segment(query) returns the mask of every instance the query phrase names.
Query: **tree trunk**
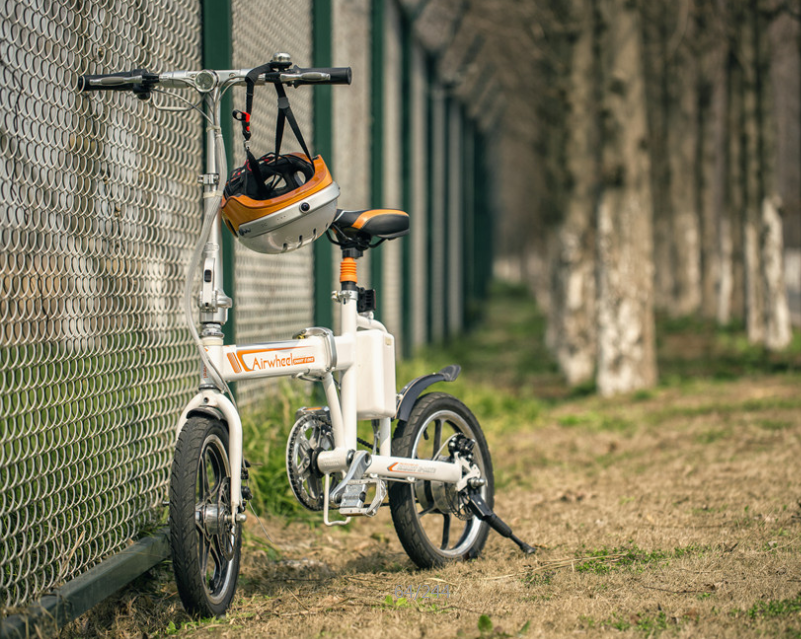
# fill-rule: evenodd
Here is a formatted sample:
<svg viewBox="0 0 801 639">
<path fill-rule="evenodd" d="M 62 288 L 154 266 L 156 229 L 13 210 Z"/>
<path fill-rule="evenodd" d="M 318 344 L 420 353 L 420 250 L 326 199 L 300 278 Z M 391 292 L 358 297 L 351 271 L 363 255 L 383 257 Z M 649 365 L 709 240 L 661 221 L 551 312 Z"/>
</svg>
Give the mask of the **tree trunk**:
<svg viewBox="0 0 801 639">
<path fill-rule="evenodd" d="M 776 196 L 764 198 L 762 209 L 762 226 L 763 275 L 766 294 L 766 323 L 765 346 L 771 350 L 778 350 L 787 347 L 792 339 L 790 316 L 785 284 L 782 222 L 779 205 L 780 199 Z"/>
<path fill-rule="evenodd" d="M 764 298 L 764 345 L 771 350 L 781 350 L 790 344 L 792 335 L 784 272 L 784 250 L 782 216 L 782 199 L 779 194 L 779 177 L 777 168 L 781 162 L 777 137 L 778 125 L 782 122 L 779 107 L 781 103 L 770 81 L 770 75 L 780 69 L 787 55 L 786 47 L 782 47 L 780 22 L 775 23 L 776 28 L 770 28 L 763 16 L 754 24 L 757 69 L 759 75 L 758 112 L 762 171 L 760 245 L 762 286 Z"/>
<path fill-rule="evenodd" d="M 700 51 L 696 54 L 699 68 L 698 89 L 698 140 L 696 166 L 698 177 L 697 207 L 699 211 L 701 243 L 701 315 L 709 320 L 717 317 L 719 298 L 719 285 L 722 281 L 720 245 L 720 222 L 725 204 L 726 138 L 728 134 L 726 123 L 726 91 L 725 62 L 727 54 L 727 47 L 719 32 L 710 27 L 714 22 L 717 13 L 715 3 L 708 0 L 698 7 L 696 17 L 696 30 L 703 38 Z"/>
<path fill-rule="evenodd" d="M 762 344 L 765 336 L 765 319 L 760 242 L 762 187 L 762 176 L 760 128 L 760 81 L 757 46 L 758 42 L 756 0 L 750 0 L 747 10 L 740 12 L 740 53 L 743 63 L 742 91 L 743 95 L 742 130 L 744 142 L 743 157 L 744 210 L 743 221 L 746 329 L 749 341 L 754 344 Z"/>
<path fill-rule="evenodd" d="M 598 362 L 597 383 L 600 394 L 608 395 L 653 385 L 656 381 L 655 337 L 653 311 L 652 208 L 647 140 L 646 109 L 641 36 L 636 8 L 626 0 L 599 0 L 604 27 L 602 33 L 603 104 L 605 116 L 603 146 L 603 189 L 598 209 L 597 234 L 598 258 Z"/>
<path fill-rule="evenodd" d="M 656 309 L 667 312 L 672 304 L 675 285 L 672 246 L 672 210 L 670 186 L 671 172 L 667 148 L 668 132 L 667 114 L 669 109 L 669 95 L 667 79 L 667 43 L 669 38 L 666 21 L 667 6 L 665 1 L 641 4 L 643 39 L 643 62 L 645 70 L 645 79 L 650 156 L 651 160 L 650 182 L 653 202 L 654 252 L 654 305 Z"/>
<path fill-rule="evenodd" d="M 746 181 L 745 177 L 746 167 L 746 148 L 743 124 L 743 69 L 733 51 L 727 64 L 729 81 L 728 96 L 729 155 L 728 164 L 729 173 L 728 184 L 728 204 L 726 210 L 731 238 L 731 294 L 728 317 L 721 323 L 727 323 L 735 319 L 745 322 L 745 313 L 744 220 Z"/>
<path fill-rule="evenodd" d="M 699 311 L 701 299 L 700 245 L 699 213 L 697 207 L 698 176 L 696 168 L 697 156 L 698 124 L 697 65 L 688 45 L 695 37 L 694 21 L 689 14 L 689 2 L 668 2 L 665 6 L 676 9 L 667 11 L 667 21 L 671 28 L 671 40 L 665 53 L 667 57 L 667 71 L 665 80 L 668 84 L 669 98 L 667 116 L 667 149 L 670 166 L 671 240 L 674 286 L 669 312 L 672 316 L 686 316 Z M 672 42 L 679 38 L 672 33 L 684 35 L 680 43 Z"/>
<path fill-rule="evenodd" d="M 597 347 L 595 317 L 595 271 L 594 211 L 597 188 L 599 135 L 597 124 L 597 87 L 598 80 L 597 59 L 594 43 L 594 0 L 573 0 L 573 29 L 575 36 L 571 46 L 566 125 L 567 134 L 566 163 L 565 215 L 557 233 L 557 255 L 554 263 L 551 326 L 551 341 L 556 359 L 569 385 L 574 386 L 592 379 L 594 373 Z"/>
<path fill-rule="evenodd" d="M 732 297 L 734 289 L 732 204 L 729 190 L 731 165 L 730 140 L 736 130 L 731 125 L 729 91 L 729 52 L 727 46 L 723 51 L 720 69 L 714 70 L 711 112 L 711 127 L 713 131 L 714 165 L 714 173 L 710 191 L 717 227 L 717 280 L 715 316 L 719 324 L 724 325 L 731 323 L 732 313 Z"/>
</svg>

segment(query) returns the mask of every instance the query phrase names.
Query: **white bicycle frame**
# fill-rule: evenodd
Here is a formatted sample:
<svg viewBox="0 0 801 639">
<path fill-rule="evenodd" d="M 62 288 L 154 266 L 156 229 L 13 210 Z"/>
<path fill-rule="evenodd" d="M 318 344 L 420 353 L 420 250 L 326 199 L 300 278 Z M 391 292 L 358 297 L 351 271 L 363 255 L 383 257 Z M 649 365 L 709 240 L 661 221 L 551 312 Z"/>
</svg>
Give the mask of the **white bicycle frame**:
<svg viewBox="0 0 801 639">
<path fill-rule="evenodd" d="M 223 271 L 219 200 L 226 169 L 218 154 L 221 96 L 228 87 L 243 83 L 249 69 L 211 72 L 172 72 L 159 75 L 159 84 L 168 88 L 194 87 L 206 95 L 206 111 L 211 121 L 206 137 L 206 174 L 200 177 L 204 187 L 204 200 L 216 200 L 217 212 L 204 244 L 199 301 L 202 332 L 200 339 L 202 364 L 200 389 L 180 416 L 176 437 L 191 412 L 212 409 L 221 414 L 229 430 L 229 461 L 231 472 L 231 508 L 238 521 L 242 521 L 242 477 L 236 470 L 243 468 L 243 434 L 241 420 L 236 407 L 220 390 L 215 377 L 226 382 L 257 378 L 292 377 L 321 381 L 328 404 L 335 448 L 317 455 L 318 468 L 325 475 L 347 470 L 357 448 L 357 423 L 359 416 L 359 368 L 371 373 L 390 369 L 394 401 L 394 350 L 367 348 L 371 340 L 361 339 L 363 333 L 374 341 L 378 335 L 392 347 L 395 340 L 383 325 L 372 318 L 372 313 L 357 313 L 357 291 L 347 290 L 333 292 L 332 297 L 340 305 L 341 335 L 334 336 L 331 330 L 317 327 L 305 329 L 296 339 L 245 345 L 224 345 L 220 328 L 225 323 L 231 302 L 222 289 Z M 396 414 L 393 400 L 381 413 L 369 415 L 379 420 L 379 454 L 373 455 L 361 479 L 412 482 L 423 479 L 456 484 L 460 490 L 467 481 L 462 464 L 391 456 L 391 420 Z M 341 373 L 339 392 L 333 373 Z M 206 362 L 216 370 L 212 374 Z"/>
</svg>

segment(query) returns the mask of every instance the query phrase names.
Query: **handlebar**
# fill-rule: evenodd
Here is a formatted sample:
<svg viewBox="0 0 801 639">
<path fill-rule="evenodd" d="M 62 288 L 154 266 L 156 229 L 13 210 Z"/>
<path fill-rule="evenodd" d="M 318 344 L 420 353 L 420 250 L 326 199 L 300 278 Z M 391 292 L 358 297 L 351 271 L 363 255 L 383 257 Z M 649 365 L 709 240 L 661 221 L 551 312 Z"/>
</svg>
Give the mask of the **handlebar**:
<svg viewBox="0 0 801 639">
<path fill-rule="evenodd" d="M 153 86 L 160 85 L 170 88 L 194 88 L 202 93 L 206 93 L 218 87 L 224 87 L 244 83 L 250 69 L 214 71 L 210 70 L 194 71 L 179 71 L 157 74 L 141 69 L 131 71 L 105 74 L 79 76 L 78 91 L 133 91 L 140 98 L 147 99 Z M 278 83 L 296 86 L 311 84 L 351 84 L 352 72 L 350 67 L 330 68 L 301 68 L 295 67 L 260 74 L 256 84 Z"/>
<path fill-rule="evenodd" d="M 291 73 L 297 73 L 301 76 L 300 80 L 300 84 L 343 84 L 350 85 L 352 78 L 352 71 L 350 67 L 342 67 L 340 68 L 313 68 L 292 70 Z M 283 82 L 283 77 L 290 74 L 285 72 L 281 74 Z"/>
</svg>

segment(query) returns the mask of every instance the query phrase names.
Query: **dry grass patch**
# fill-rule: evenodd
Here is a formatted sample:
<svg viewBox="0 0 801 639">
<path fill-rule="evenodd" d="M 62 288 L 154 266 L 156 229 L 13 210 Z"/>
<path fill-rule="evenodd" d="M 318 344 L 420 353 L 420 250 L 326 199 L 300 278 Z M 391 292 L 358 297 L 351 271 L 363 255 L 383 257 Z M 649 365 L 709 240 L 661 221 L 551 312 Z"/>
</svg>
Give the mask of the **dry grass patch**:
<svg viewBox="0 0 801 639">
<path fill-rule="evenodd" d="M 692 353 L 724 353 L 723 361 L 745 351 L 749 376 L 725 380 L 716 361 L 702 361 L 698 369 L 715 372 L 707 378 L 679 377 L 655 389 L 611 399 L 573 393 L 561 386 L 551 364 L 532 361 L 544 353 L 536 340 L 521 348 L 520 339 L 539 317 L 522 297 L 513 297 L 491 308 L 491 327 L 471 338 L 473 342 L 405 364 L 404 379 L 457 360 L 466 365 L 464 377 L 448 388 L 474 409 L 487 434 L 497 477 L 496 509 L 521 538 L 540 547 L 536 556 L 523 556 L 511 543 L 492 534 L 481 560 L 428 571 L 415 570 L 396 537 L 386 508 L 373 519 L 352 522 L 347 529 L 329 529 L 289 515 L 264 517 L 268 539 L 252 516 L 248 523 L 240 589 L 226 619 L 192 620 L 182 611 L 167 565 L 72 625 L 63 637 L 378 637 L 638 637 L 801 637 L 801 475 L 798 471 L 801 437 L 801 375 L 770 370 L 794 366 L 796 351 L 782 359 L 748 351 L 735 334 L 702 333 L 691 348 L 670 332 L 663 341 L 662 369 L 670 376 L 693 367 Z M 283 491 L 279 469 L 273 464 L 261 485 L 262 490 Z"/>
<path fill-rule="evenodd" d="M 791 377 L 704 384 L 677 395 L 670 389 L 643 400 L 628 402 L 588 398 L 544 409 L 536 426 L 515 433 L 490 431 L 496 469 L 507 476 L 497 494 L 497 511 L 522 538 L 541 546 L 537 556 L 523 557 L 512 544 L 493 535 L 481 560 L 433 571 L 417 571 L 400 548 L 387 511 L 372 520 L 354 521 L 348 529 L 330 529 L 269 517 L 264 524 L 273 546 L 251 517 L 239 593 L 226 620 L 191 621 L 181 610 L 168 570 L 160 569 L 156 579 L 145 580 L 77 625 L 65 636 L 178 637 L 343 637 L 348 636 L 541 637 L 720 637 L 801 637 L 801 506 L 801 479 L 797 472 L 801 425 L 791 405 L 798 380 Z M 709 401 L 725 406 L 746 404 L 746 410 L 697 411 Z M 565 426 L 569 415 L 579 417 Z"/>
</svg>

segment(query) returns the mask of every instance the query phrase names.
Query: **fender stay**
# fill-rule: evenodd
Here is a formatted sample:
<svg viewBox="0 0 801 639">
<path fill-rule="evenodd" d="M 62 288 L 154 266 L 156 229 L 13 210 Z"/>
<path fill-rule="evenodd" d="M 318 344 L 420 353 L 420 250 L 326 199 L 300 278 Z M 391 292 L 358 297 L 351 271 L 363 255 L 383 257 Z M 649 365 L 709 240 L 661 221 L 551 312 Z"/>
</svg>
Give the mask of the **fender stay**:
<svg viewBox="0 0 801 639">
<path fill-rule="evenodd" d="M 417 399 L 420 395 L 428 386 L 441 381 L 452 382 L 458 377 L 461 371 L 461 366 L 453 364 L 442 368 L 439 372 L 417 377 L 401 389 L 398 400 L 395 418 L 400 421 L 407 421 L 414 405 Z"/>
</svg>

